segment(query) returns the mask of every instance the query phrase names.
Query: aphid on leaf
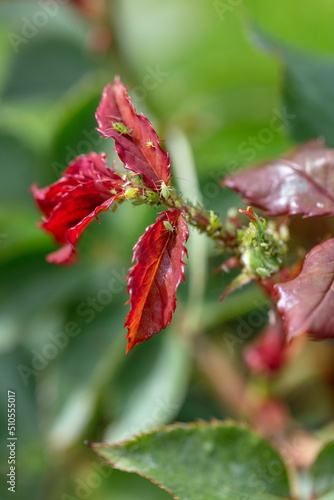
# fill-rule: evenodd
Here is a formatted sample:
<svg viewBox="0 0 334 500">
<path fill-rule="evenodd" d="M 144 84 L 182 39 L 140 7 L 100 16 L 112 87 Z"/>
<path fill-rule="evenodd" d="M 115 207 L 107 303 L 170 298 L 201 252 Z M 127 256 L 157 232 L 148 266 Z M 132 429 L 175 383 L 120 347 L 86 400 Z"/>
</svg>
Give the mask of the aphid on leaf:
<svg viewBox="0 0 334 500">
<path fill-rule="evenodd" d="M 131 135 L 133 129 L 129 130 L 123 123 L 119 122 L 113 122 L 112 125 L 115 131 L 119 132 L 122 135 Z"/>
<path fill-rule="evenodd" d="M 163 221 L 163 223 L 167 231 L 172 232 L 174 232 L 175 229 L 169 221 Z"/>
<path fill-rule="evenodd" d="M 147 141 L 146 144 L 147 147 L 154 148 L 155 147 L 153 142 L 151 141 Z"/>
</svg>

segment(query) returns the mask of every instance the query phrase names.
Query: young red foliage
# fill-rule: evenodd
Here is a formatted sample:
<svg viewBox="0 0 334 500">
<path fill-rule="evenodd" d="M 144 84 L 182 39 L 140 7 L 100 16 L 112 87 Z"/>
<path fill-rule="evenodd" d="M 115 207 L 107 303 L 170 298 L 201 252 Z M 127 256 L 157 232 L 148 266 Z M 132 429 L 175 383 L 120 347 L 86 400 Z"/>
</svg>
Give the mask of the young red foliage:
<svg viewBox="0 0 334 500">
<path fill-rule="evenodd" d="M 123 194 L 122 178 L 106 166 L 106 155 L 102 154 L 91 153 L 77 157 L 69 166 L 58 181 L 45 188 L 39 189 L 35 183 L 31 190 L 37 204 L 44 216 L 44 222 L 39 224 L 42 228 L 53 235 L 56 241 L 62 245 L 60 249 L 48 255 L 47 261 L 57 264 L 72 264 L 76 258 L 75 247 L 80 236 L 89 223 L 101 212 L 105 212 L 118 197 Z"/>
<path fill-rule="evenodd" d="M 276 317 L 274 322 L 269 324 L 258 338 L 250 345 L 246 348 L 243 354 L 245 362 L 251 371 L 258 373 L 263 373 L 269 375 L 277 373 L 284 364 L 287 358 L 287 347 L 283 323 L 280 317 Z"/>
<path fill-rule="evenodd" d="M 128 292 L 130 296 L 131 309 L 126 319 L 125 325 L 128 329 L 128 342 L 127 353 L 137 344 L 149 339 L 154 333 L 158 333 L 169 324 L 176 305 L 176 291 L 182 279 L 184 280 L 184 268 L 183 257 L 187 252 L 184 244 L 187 240 L 189 235 L 186 222 L 181 212 L 175 209 L 171 209 L 162 213 L 154 224 L 148 227 L 135 246 L 133 258 L 137 262 L 131 269 L 128 278 Z M 165 228 L 164 222 L 168 222 L 172 226 L 173 230 Z"/>
<path fill-rule="evenodd" d="M 333 314 L 334 304 L 334 239 L 330 239 L 312 249 L 308 254 L 305 259 L 303 267 L 298 277 L 285 283 L 275 285 L 275 288 L 278 293 L 278 300 L 277 307 L 285 322 L 288 340 L 292 339 L 299 335 L 306 333 L 311 337 L 317 340 L 329 338 L 334 338 L 334 318 Z"/>
<path fill-rule="evenodd" d="M 288 215 L 301 214 L 307 217 L 326 215 L 334 216 L 334 150 L 325 148 L 322 140 L 308 142 L 298 147 L 282 158 L 268 162 L 254 168 L 226 178 L 221 182 L 242 195 L 245 202 L 266 210 L 268 215 Z"/>
<path fill-rule="evenodd" d="M 251 206 L 248 206 L 247 209 L 248 210 L 240 209 L 239 208 L 239 212 L 249 217 L 249 218 L 253 223 L 257 223 L 258 219 L 258 218 L 254 212 Z"/>
<path fill-rule="evenodd" d="M 107 138 L 115 138 L 115 150 L 124 164 L 125 168 L 142 175 L 145 185 L 151 189 L 158 190 L 163 182 L 167 185 L 170 179 L 170 164 L 169 155 L 160 146 L 158 137 L 156 133 L 148 119 L 142 115 L 137 115 L 128 95 L 127 90 L 117 76 L 113 85 L 107 85 L 104 90 L 102 99 L 97 111 L 96 116 L 99 126 L 98 130 Z"/>
</svg>

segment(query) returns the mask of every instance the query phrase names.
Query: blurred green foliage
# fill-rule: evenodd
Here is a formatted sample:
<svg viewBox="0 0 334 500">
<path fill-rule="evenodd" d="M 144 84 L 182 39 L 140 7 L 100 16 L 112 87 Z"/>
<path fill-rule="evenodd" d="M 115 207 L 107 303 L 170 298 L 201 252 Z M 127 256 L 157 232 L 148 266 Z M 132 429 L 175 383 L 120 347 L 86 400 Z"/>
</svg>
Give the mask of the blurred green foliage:
<svg viewBox="0 0 334 500">
<path fill-rule="evenodd" d="M 131 262 L 131 248 L 156 215 L 154 209 L 123 204 L 116 212 L 101 215 L 101 225 L 92 224 L 80 244 L 81 261 L 75 268 L 56 268 L 45 262 L 45 255 L 56 247 L 35 224 L 39 217 L 28 189 L 34 181 L 42 186 L 55 181 L 74 155 L 102 150 L 110 154 L 110 163 L 115 159 L 112 140 L 103 141 L 96 132 L 94 114 L 104 85 L 118 75 L 128 85 L 138 112 L 143 111 L 154 124 L 175 159 L 174 181 L 184 189 L 188 181 L 182 175 L 183 159 L 173 138 L 181 131 L 192 154 L 203 204 L 223 216 L 229 207 L 240 202 L 237 196 L 217 186 L 220 178 L 242 166 L 275 156 L 295 142 L 286 128 L 286 104 L 299 118 L 290 128 L 298 141 L 320 133 L 333 143 L 330 133 L 333 120 L 332 60 L 334 45 L 332 22 L 334 6 L 329 0 L 279 1 L 245 0 L 234 7 L 227 1 L 217 2 L 204 0 L 162 1 L 109 0 L 102 16 L 86 14 L 73 6 L 53 2 L 53 15 L 44 7 L 51 2 L 2 1 L 0 7 L 0 159 L 2 176 L 0 186 L 0 270 L 2 278 L 0 327 L 1 429 L 6 429 L 7 388 L 17 392 L 18 481 L 16 499 L 70 500 L 83 498 L 131 500 L 171 498 L 143 479 L 104 468 L 83 442 L 120 438 L 175 420 L 231 416 L 193 360 L 189 339 L 195 327 L 223 344 L 224 334 L 236 331 L 242 317 L 265 302 L 261 293 L 251 284 L 221 304 L 217 301 L 230 277 L 211 274 L 220 263 L 213 249 L 189 242 L 188 284 L 180 287 L 178 307 L 170 327 L 125 357 L 126 274 Z M 250 21 L 255 22 L 274 38 L 294 46 L 293 51 L 280 50 L 280 59 L 256 45 Z M 310 411 L 311 402 L 305 409 L 295 409 L 295 417 L 316 427 L 330 420 L 334 409 L 330 403 Z M 305 109 L 318 84 L 327 98 L 323 113 L 328 117 L 325 130 L 323 116 L 315 117 L 319 102 Z M 4 432 L 1 439 L 1 474 L 8 471 Z M 196 294 L 189 283 L 195 283 L 199 268 L 204 289 Z M 296 57 L 298 49 L 310 51 L 313 55 Z M 289 397 L 294 401 L 294 383 L 289 384 Z M 283 66 L 288 67 L 283 90 Z M 323 383 L 323 391 L 330 396 L 330 388 Z M 240 358 L 241 345 L 237 345 L 236 360 Z M 258 333 L 255 327 L 247 342 Z M 310 376 L 322 378 L 314 369 Z M 201 259 L 207 252 L 207 267 Z"/>
</svg>

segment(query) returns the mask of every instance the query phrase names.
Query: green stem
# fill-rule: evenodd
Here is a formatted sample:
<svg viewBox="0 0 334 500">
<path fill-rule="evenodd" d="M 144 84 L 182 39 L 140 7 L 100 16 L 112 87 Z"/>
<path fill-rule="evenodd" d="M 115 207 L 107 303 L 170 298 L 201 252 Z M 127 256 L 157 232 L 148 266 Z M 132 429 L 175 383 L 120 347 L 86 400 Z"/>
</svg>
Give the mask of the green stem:
<svg viewBox="0 0 334 500">
<path fill-rule="evenodd" d="M 177 194 L 174 188 L 167 186 L 163 183 L 160 191 L 153 191 L 147 188 L 139 176 L 128 174 L 125 193 L 125 198 L 131 199 L 134 204 L 140 204 L 145 203 L 156 206 L 163 205 L 171 209 L 176 209 L 182 212 L 187 222 L 212 239 L 221 251 L 232 250 L 235 252 L 238 247 L 237 234 L 237 229 L 233 223 L 228 220 L 224 223 L 218 219 L 217 215 L 211 211 L 209 212 L 199 205 L 185 200 Z"/>
<path fill-rule="evenodd" d="M 199 205 L 195 205 L 188 201 L 187 202 L 180 197 L 171 192 L 170 196 L 167 200 L 163 199 L 162 203 L 170 208 L 180 209 L 188 222 L 195 227 L 201 232 L 206 234 L 215 241 L 217 245 L 223 249 L 235 242 L 236 235 L 228 231 L 223 223 L 217 219 L 217 222 L 214 228 L 210 218 L 210 214 Z"/>
</svg>

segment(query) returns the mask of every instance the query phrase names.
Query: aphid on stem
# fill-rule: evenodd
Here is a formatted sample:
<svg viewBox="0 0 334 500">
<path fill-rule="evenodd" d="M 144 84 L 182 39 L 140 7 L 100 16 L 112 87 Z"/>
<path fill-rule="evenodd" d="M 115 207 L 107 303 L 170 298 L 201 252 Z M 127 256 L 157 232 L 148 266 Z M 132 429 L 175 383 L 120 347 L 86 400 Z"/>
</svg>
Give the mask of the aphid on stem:
<svg viewBox="0 0 334 500">
<path fill-rule="evenodd" d="M 162 181 L 160 189 L 160 193 L 162 197 L 166 200 L 168 200 L 169 196 L 170 196 L 170 192 L 168 187 L 167 186 L 164 181 Z"/>
<path fill-rule="evenodd" d="M 150 190 L 147 190 L 146 193 L 147 199 L 154 203 L 158 203 L 159 202 L 159 198 L 158 193 L 155 192 Z"/>
<path fill-rule="evenodd" d="M 125 190 L 124 195 L 126 199 L 131 199 L 136 197 L 138 193 L 139 190 L 137 188 L 129 187 Z"/>
</svg>

